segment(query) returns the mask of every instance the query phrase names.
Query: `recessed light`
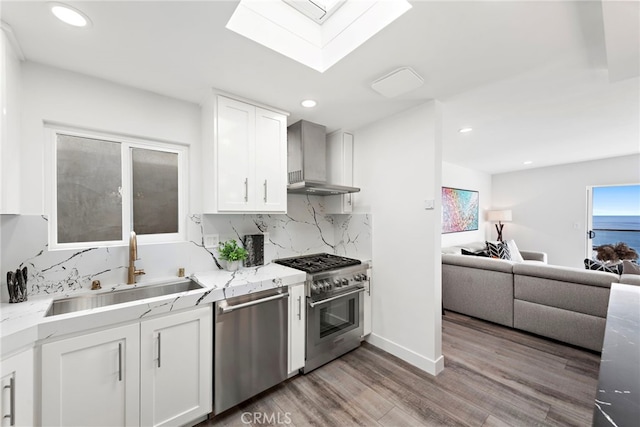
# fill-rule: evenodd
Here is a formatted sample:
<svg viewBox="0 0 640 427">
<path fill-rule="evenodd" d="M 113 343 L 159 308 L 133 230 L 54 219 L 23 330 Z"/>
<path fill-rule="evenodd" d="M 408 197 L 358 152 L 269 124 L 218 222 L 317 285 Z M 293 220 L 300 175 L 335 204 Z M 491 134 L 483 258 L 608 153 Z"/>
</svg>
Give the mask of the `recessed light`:
<svg viewBox="0 0 640 427">
<path fill-rule="evenodd" d="M 315 100 L 307 99 L 309 100 L 303 100 L 301 103 L 302 106 L 306 108 L 312 108 L 316 106 L 317 104 Z"/>
<path fill-rule="evenodd" d="M 527 160 L 528 161 L 524 161 L 523 164 L 525 165 L 529 165 L 533 163 L 533 161 Z"/>
<path fill-rule="evenodd" d="M 59 19 L 63 22 L 69 25 L 76 27 L 84 27 L 89 26 L 91 22 L 87 15 L 77 9 L 67 5 L 60 3 L 48 3 L 52 13 Z"/>
<path fill-rule="evenodd" d="M 471 132 L 473 129 L 470 127 L 463 127 L 465 128 L 461 128 L 457 131 L 460 133 L 464 133 Z"/>
</svg>

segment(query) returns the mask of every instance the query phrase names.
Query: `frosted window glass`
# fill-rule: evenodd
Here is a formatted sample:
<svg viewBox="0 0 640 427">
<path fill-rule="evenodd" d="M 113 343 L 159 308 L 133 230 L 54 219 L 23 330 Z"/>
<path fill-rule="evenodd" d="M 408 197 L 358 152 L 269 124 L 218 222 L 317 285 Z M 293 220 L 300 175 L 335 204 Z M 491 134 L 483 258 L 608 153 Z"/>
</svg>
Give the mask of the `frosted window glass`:
<svg viewBox="0 0 640 427">
<path fill-rule="evenodd" d="M 122 241 L 121 154 L 121 146 L 117 143 L 95 139 L 58 134 L 57 141 L 57 227 L 58 243 L 105 241 Z"/>
<path fill-rule="evenodd" d="M 179 198 L 178 157 L 176 153 L 136 148 L 132 148 L 132 174 L 133 196 L 133 229 L 138 235 L 169 233 L 178 233 Z"/>
</svg>

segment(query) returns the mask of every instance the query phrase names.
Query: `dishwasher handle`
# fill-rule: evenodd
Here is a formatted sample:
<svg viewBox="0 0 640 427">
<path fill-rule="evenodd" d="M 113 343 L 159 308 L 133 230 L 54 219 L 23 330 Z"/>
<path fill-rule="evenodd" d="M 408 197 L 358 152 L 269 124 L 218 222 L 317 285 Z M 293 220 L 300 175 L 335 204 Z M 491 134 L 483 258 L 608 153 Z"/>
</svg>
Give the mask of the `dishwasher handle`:
<svg viewBox="0 0 640 427">
<path fill-rule="evenodd" d="M 248 302 L 235 305 L 228 305 L 226 301 L 222 301 L 217 304 L 221 313 L 224 314 L 231 312 L 235 310 L 241 309 L 253 306 L 267 302 L 281 299 L 290 297 L 287 291 L 286 293 L 282 293 L 272 296 L 253 301 Z"/>
</svg>

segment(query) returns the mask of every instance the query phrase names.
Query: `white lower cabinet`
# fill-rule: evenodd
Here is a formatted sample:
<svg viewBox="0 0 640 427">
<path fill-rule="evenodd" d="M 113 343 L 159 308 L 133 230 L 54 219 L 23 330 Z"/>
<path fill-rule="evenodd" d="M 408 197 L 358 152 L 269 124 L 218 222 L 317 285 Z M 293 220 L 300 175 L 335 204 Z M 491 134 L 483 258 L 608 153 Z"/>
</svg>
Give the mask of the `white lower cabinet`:
<svg viewBox="0 0 640 427">
<path fill-rule="evenodd" d="M 305 288 L 304 284 L 300 284 L 289 287 L 289 316 L 288 327 L 289 331 L 288 354 L 288 371 L 290 375 L 296 372 L 305 365 L 305 341 L 306 309 Z"/>
<path fill-rule="evenodd" d="M 139 324 L 132 324 L 62 340 L 42 345 L 42 425 L 53 426 L 139 426 Z"/>
<path fill-rule="evenodd" d="M 34 369 L 33 362 L 33 350 L 30 349 L 12 356 L 2 359 L 1 366 L 0 382 L 1 392 L 0 406 L 1 426 L 34 426 L 33 398 L 34 382 L 33 373 Z"/>
<path fill-rule="evenodd" d="M 366 336 L 372 333 L 372 295 L 371 297 L 372 278 L 371 269 L 367 269 L 367 275 L 368 279 L 365 283 L 364 301 L 363 314 L 364 319 L 363 322 L 363 335 Z"/>
<path fill-rule="evenodd" d="M 211 396 L 212 324 L 211 306 L 196 309 L 62 340 L 42 345 L 42 426 L 123 426 L 185 424 L 211 411 Z"/>
<path fill-rule="evenodd" d="M 212 351 L 212 321 L 211 308 L 207 308 L 149 320 L 141 323 L 140 375 L 141 381 L 140 406 L 141 426 L 166 426 L 183 425 L 212 411 Z"/>
</svg>

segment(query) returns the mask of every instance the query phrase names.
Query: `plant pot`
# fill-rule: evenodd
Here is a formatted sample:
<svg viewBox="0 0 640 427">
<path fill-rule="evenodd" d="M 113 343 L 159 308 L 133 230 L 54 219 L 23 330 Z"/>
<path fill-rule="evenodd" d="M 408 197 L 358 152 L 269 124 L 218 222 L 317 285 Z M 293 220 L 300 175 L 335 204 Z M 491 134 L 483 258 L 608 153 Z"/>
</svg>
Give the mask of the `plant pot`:
<svg viewBox="0 0 640 427">
<path fill-rule="evenodd" d="M 239 260 L 233 261 L 226 260 L 226 270 L 229 271 L 236 271 L 240 268 L 242 261 Z"/>
</svg>

